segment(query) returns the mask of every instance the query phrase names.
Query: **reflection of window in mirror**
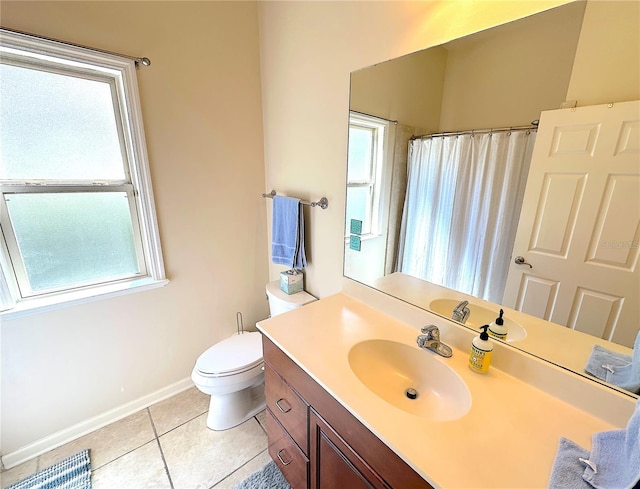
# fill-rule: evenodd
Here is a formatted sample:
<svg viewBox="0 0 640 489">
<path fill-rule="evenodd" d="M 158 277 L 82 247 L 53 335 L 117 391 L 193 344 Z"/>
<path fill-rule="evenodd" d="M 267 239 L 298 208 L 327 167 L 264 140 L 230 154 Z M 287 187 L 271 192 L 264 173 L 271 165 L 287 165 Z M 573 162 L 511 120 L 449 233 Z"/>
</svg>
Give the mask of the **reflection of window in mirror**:
<svg viewBox="0 0 640 489">
<path fill-rule="evenodd" d="M 347 180 L 347 196 L 345 236 L 349 236 L 351 219 L 355 219 L 362 222 L 361 236 L 366 238 L 380 235 L 385 232 L 387 216 L 385 203 L 390 182 L 389 174 L 390 160 L 389 153 L 391 133 L 389 121 L 352 112 L 350 115 Z"/>
</svg>

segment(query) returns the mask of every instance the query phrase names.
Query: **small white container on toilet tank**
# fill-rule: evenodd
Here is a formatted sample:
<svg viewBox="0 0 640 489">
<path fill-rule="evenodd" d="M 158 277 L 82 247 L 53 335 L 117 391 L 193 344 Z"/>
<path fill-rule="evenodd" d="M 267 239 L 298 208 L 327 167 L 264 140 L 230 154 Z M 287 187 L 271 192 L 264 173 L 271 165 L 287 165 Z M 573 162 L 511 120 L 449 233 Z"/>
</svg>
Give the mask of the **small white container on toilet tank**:
<svg viewBox="0 0 640 489">
<path fill-rule="evenodd" d="M 213 430 L 225 430 L 241 424 L 265 408 L 264 381 L 264 367 L 262 347 L 262 335 L 258 332 L 247 332 L 240 334 L 236 334 L 214 345 L 200 355 L 192 371 L 191 379 L 200 391 L 211 396 L 207 421 L 207 427 Z M 288 295 L 279 289 L 279 281 L 268 283 L 267 288 L 271 317 L 317 300 L 305 291 Z"/>
</svg>

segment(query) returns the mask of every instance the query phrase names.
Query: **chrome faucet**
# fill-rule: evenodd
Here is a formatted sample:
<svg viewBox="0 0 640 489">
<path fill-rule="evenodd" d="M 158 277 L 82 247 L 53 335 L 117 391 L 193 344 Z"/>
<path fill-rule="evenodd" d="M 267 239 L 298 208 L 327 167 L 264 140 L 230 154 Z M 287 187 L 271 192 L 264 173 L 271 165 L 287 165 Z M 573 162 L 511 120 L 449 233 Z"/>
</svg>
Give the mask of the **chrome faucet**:
<svg viewBox="0 0 640 489">
<path fill-rule="evenodd" d="M 438 327 L 434 325 L 429 325 L 421 328 L 422 334 L 417 337 L 417 343 L 419 347 L 433 351 L 442 356 L 447 358 L 452 356 L 452 349 L 447 345 L 440 341 L 440 333 Z"/>
<path fill-rule="evenodd" d="M 470 309 L 468 307 L 469 302 L 463 299 L 453 310 L 452 319 L 460 323 L 464 324 L 467 320 L 471 313 Z"/>
</svg>

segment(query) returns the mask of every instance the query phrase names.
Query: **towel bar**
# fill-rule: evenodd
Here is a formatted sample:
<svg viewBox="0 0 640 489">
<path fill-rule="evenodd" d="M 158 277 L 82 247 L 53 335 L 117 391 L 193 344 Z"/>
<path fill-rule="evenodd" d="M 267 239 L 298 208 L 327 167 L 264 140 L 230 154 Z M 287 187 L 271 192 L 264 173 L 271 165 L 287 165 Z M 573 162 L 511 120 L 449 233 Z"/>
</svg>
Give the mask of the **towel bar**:
<svg viewBox="0 0 640 489">
<path fill-rule="evenodd" d="M 322 197 L 318 202 L 312 202 L 300 201 L 301 204 L 313 207 L 319 206 L 323 209 L 327 209 L 329 202 L 328 204 L 328 199 L 326 197 Z M 276 195 L 277 195 L 275 190 L 273 190 L 269 193 L 263 193 L 262 196 L 264 198 L 271 198 L 271 199 Z"/>
</svg>

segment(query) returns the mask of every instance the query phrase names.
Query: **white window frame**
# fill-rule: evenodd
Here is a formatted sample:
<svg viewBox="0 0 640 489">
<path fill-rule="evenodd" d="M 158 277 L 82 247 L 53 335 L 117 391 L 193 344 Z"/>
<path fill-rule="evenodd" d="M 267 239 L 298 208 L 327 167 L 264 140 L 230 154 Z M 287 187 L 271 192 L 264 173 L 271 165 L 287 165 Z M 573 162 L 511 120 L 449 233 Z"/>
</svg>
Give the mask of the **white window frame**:
<svg viewBox="0 0 640 489">
<path fill-rule="evenodd" d="M 361 239 L 368 239 L 380 236 L 386 233 L 388 222 L 388 203 L 390 198 L 393 151 L 395 136 L 393 123 L 387 120 L 351 111 L 349 119 L 349 130 L 352 126 L 373 129 L 375 134 L 372 155 L 372 171 L 369 179 L 360 181 L 349 181 L 347 176 L 347 187 L 371 187 L 370 204 L 370 228 L 367 232 L 360 235 Z M 345 241 L 347 242 L 350 234 L 346 234 Z"/>
<path fill-rule="evenodd" d="M 121 139 L 123 143 L 126 180 L 117 182 L 63 182 L 59 185 L 41 181 L 0 181 L 2 193 L 44 192 L 49 193 L 74 191 L 79 192 L 117 191 L 126 193 L 129 200 L 140 273 L 133 277 L 82 286 L 76 285 L 38 295 L 21 292 L 18 284 L 24 271 L 20 260 L 11 260 L 11 254 L 17 251 L 13 230 L 4 231 L 9 224 L 4 197 L 0 198 L 0 224 L 2 228 L 2 239 L 0 245 L 0 317 L 10 318 L 141 290 L 163 286 L 168 283 L 165 274 L 149 168 L 137 82 L 135 61 L 127 58 L 0 29 L 0 57 L 7 62 L 29 66 L 36 65 L 65 74 L 72 74 L 89 79 L 110 80 Z"/>
</svg>

